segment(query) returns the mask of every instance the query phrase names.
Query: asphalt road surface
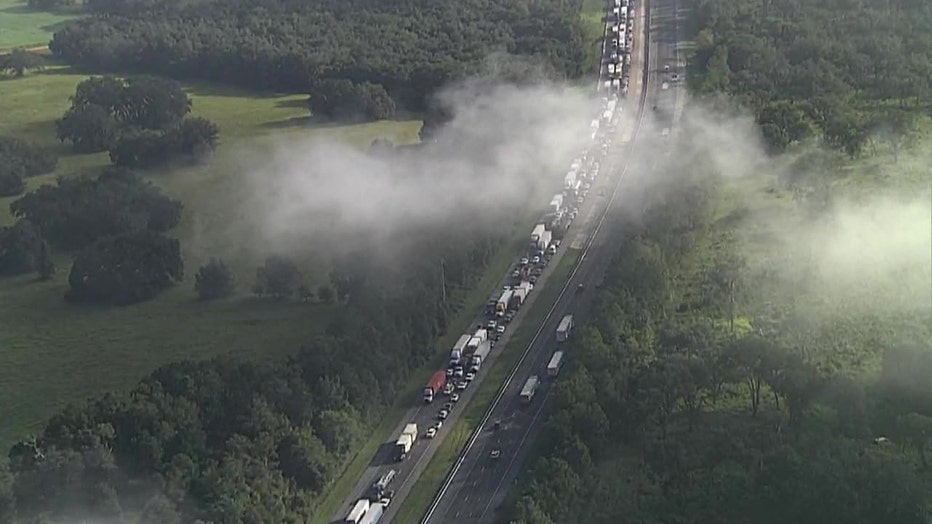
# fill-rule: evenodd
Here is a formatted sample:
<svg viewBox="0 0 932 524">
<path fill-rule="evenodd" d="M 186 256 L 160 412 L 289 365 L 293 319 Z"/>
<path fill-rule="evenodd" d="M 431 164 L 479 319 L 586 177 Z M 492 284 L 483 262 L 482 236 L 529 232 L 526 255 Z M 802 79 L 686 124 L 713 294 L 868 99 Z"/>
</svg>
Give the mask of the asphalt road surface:
<svg viewBox="0 0 932 524">
<path fill-rule="evenodd" d="M 493 407 L 487 422 L 462 456 L 424 521 L 429 524 L 475 522 L 495 522 L 496 510 L 513 484 L 547 411 L 547 401 L 555 379 L 546 378 L 546 366 L 553 352 L 559 345 L 555 339 L 556 326 L 565 314 L 573 314 L 577 325 L 584 323 L 596 291 L 611 261 L 617 253 L 619 236 L 611 234 L 614 196 L 613 192 L 607 210 L 594 227 L 583 227 L 576 240 L 588 249 L 544 326 L 541 336 L 534 342 L 528 356 L 499 402 Z M 624 174 L 630 170 L 648 170 L 652 159 L 630 153 L 636 145 L 652 142 L 651 151 L 663 140 L 664 129 L 672 130 L 680 117 L 684 101 L 684 67 L 679 58 L 679 7 L 675 0 L 650 0 L 649 13 L 636 12 L 637 35 L 633 55 L 640 58 L 632 69 L 632 85 L 628 96 L 629 104 L 618 133 L 622 147 L 615 147 L 613 157 L 606 167 L 615 170 L 614 176 L 604 177 L 618 184 L 612 191 L 624 191 Z M 519 391 L 530 375 L 541 376 L 542 384 L 530 405 L 520 403 Z M 631 104 L 640 96 L 644 112 L 651 112 L 652 125 L 642 128 L 638 108 Z M 493 449 L 501 453 L 496 461 L 490 457 Z M 501 422 L 500 429 L 493 428 L 496 420 Z M 577 290 L 580 282 L 584 286 L 581 292 Z"/>
<path fill-rule="evenodd" d="M 388 488 L 395 493 L 380 522 L 384 524 L 391 522 L 394 516 L 420 475 L 427 466 L 448 432 L 472 398 L 486 374 L 534 304 L 542 286 L 546 285 L 554 268 L 558 266 L 571 238 L 584 239 L 590 236 L 607 204 L 616 177 L 604 175 L 611 172 L 606 158 L 602 160 L 602 175 L 593 183 L 589 197 L 579 209 L 578 217 L 568 231 L 561 247 L 539 277 L 535 290 L 531 292 L 505 333 L 490 353 L 476 377 L 466 390 L 458 391 L 460 398 L 434 439 L 425 439 L 425 430 L 437 421 L 437 413 L 448 398 L 440 394 L 433 404 L 424 404 L 420 398 L 412 399 L 412 407 L 399 422 L 389 439 L 382 444 L 348 497 L 343 502 L 336 514 L 331 517 L 331 522 L 342 522 L 356 501 L 365 496 L 369 487 L 390 470 L 395 470 L 396 474 Z M 406 424 L 412 422 L 418 424 L 418 437 L 406 460 L 397 463 L 394 458 L 394 443 Z M 469 331 L 486 322 L 485 312 L 479 312 Z M 504 275 L 501 282 L 502 287 L 510 282 L 510 275 Z M 572 243 L 574 247 L 582 247 L 582 239 Z M 624 108 L 621 100 L 616 114 Z M 516 254 L 515 262 L 523 255 Z M 424 376 L 425 385 L 430 376 Z M 622 132 L 620 125 L 618 133 Z"/>
</svg>

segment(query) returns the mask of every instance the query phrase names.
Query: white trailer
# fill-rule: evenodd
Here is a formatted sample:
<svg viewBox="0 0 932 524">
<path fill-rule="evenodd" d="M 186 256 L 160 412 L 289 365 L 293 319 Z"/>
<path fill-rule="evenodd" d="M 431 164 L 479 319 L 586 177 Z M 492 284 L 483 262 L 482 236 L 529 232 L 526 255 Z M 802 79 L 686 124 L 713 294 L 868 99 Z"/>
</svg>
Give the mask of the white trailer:
<svg viewBox="0 0 932 524">
<path fill-rule="evenodd" d="M 523 403 L 530 403 L 534 396 L 537 390 L 539 382 L 539 377 L 535 375 L 528 378 L 523 387 L 520 393 L 520 397 Z"/>
<path fill-rule="evenodd" d="M 531 242 L 536 242 L 539 238 L 540 234 L 546 229 L 546 225 L 543 223 L 538 223 L 534 228 L 531 233 Z"/>
<path fill-rule="evenodd" d="M 547 368 L 547 372 L 550 377 L 556 377 L 562 365 L 564 352 L 561 350 L 559 350 L 554 352 L 551 359 L 548 364 Z"/>
<path fill-rule="evenodd" d="M 510 290 L 503 292 L 496 306 L 497 312 L 498 314 L 503 315 L 508 308 L 510 304 L 511 299 L 513 292 Z"/>
<path fill-rule="evenodd" d="M 355 504 L 347 516 L 344 521 L 347 524 L 359 524 L 362 520 L 369 509 L 370 503 L 368 499 L 360 499 Z"/>
<path fill-rule="evenodd" d="M 487 341 L 481 345 L 471 357 L 471 371 L 477 372 L 481 366 L 483 361 L 487 358 L 490 352 L 491 348 L 491 343 Z"/>
<path fill-rule="evenodd" d="M 383 514 L 384 507 L 381 503 L 371 504 L 365 515 L 362 519 L 359 524 L 377 524 L 380 520 Z"/>
<path fill-rule="evenodd" d="M 473 333 L 473 337 L 477 338 L 481 341 L 479 342 L 484 341 L 488 339 L 488 334 L 489 336 L 488 330 L 484 328 L 478 328 L 474 334 Z"/>
<path fill-rule="evenodd" d="M 452 350 L 457 350 L 461 352 L 464 350 L 470 339 L 473 336 L 469 334 L 463 334 L 458 338 L 457 342 L 453 345 Z"/>
<path fill-rule="evenodd" d="M 571 187 L 573 183 L 575 183 L 577 176 L 575 171 L 570 171 L 565 175 L 564 180 L 564 187 L 566 188 Z"/>
<path fill-rule="evenodd" d="M 539 250 L 544 250 L 550 245 L 552 238 L 552 231 L 545 231 L 543 235 L 541 235 L 540 239 L 537 245 Z M 577 185 L 579 182 L 577 180 Z"/>
<path fill-rule="evenodd" d="M 569 336 L 572 330 L 573 326 L 573 315 L 567 315 L 562 318 L 560 323 L 556 331 L 556 338 L 558 342 L 562 342 L 566 340 Z"/>
<path fill-rule="evenodd" d="M 473 353 L 481 344 L 483 340 L 477 337 L 472 337 L 465 350 L 463 354 L 467 356 Z"/>
</svg>

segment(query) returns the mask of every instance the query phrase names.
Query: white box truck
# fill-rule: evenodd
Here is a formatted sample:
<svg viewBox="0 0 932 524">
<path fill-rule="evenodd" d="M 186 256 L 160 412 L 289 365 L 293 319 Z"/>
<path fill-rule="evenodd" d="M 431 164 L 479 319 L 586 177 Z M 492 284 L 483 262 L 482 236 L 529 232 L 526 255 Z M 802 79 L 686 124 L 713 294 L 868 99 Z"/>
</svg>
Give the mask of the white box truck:
<svg viewBox="0 0 932 524">
<path fill-rule="evenodd" d="M 523 387 L 520 393 L 520 397 L 523 403 L 527 404 L 530 403 L 534 396 L 538 387 L 539 381 L 538 377 L 535 375 L 528 378 Z"/>
<path fill-rule="evenodd" d="M 553 352 L 552 357 L 549 362 L 547 368 L 547 372 L 550 377 L 555 377 L 557 376 L 562 365 L 564 352 L 560 350 Z"/>
<path fill-rule="evenodd" d="M 370 504 L 369 500 L 365 499 L 360 499 L 355 504 L 348 515 L 344 520 L 344 523 L 349 524 L 360 524 L 366 513 L 369 510 Z"/>
<path fill-rule="evenodd" d="M 566 340 L 569 336 L 572 330 L 573 326 L 573 315 L 565 315 L 561 320 L 556 331 L 556 338 L 558 342 L 562 342 Z"/>
</svg>

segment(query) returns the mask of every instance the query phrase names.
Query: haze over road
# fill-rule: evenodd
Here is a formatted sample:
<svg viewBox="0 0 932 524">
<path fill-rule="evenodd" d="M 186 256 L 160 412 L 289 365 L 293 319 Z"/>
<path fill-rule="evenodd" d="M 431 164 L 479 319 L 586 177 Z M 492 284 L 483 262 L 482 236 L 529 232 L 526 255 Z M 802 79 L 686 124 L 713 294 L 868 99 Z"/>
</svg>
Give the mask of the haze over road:
<svg viewBox="0 0 932 524">
<path fill-rule="evenodd" d="M 493 408 L 488 421 L 467 451 L 424 522 L 431 524 L 454 522 L 494 522 L 497 508 L 514 482 L 547 411 L 546 401 L 552 391 L 553 379 L 545 379 L 531 405 L 522 405 L 518 394 L 526 379 L 532 375 L 546 377 L 546 365 L 557 346 L 555 335 L 556 326 L 564 315 L 573 314 L 578 326 L 584 322 L 596 290 L 617 250 L 620 235 L 614 234 L 610 201 L 603 228 L 595 226 L 606 203 L 603 198 L 598 210 L 590 208 L 585 226 L 575 233 L 574 247 L 588 247 L 575 274 L 546 322 L 542 331 L 506 392 Z M 617 137 L 624 145 L 616 148 L 608 165 L 610 176 L 604 177 L 598 186 L 616 185 L 618 191 L 624 191 L 624 173 L 629 170 L 647 170 L 651 159 L 631 154 L 633 148 L 647 140 L 658 141 L 657 132 L 673 128 L 681 113 L 685 97 L 682 78 L 674 83 L 672 75 L 682 76 L 683 64 L 678 59 L 678 7 L 674 0 L 652 0 L 648 14 L 641 10 L 637 13 L 635 46 L 632 55 L 636 57 L 632 69 L 632 81 L 628 102 Z M 654 113 L 655 129 L 640 128 L 640 109 Z M 492 450 L 500 450 L 501 456 L 497 461 L 490 458 Z M 495 420 L 502 421 L 498 431 L 492 427 Z M 579 283 L 584 285 L 583 292 L 574 293 Z M 636 107 L 635 102 L 642 102 L 643 108 Z M 644 71 L 645 58 L 649 65 Z"/>
</svg>

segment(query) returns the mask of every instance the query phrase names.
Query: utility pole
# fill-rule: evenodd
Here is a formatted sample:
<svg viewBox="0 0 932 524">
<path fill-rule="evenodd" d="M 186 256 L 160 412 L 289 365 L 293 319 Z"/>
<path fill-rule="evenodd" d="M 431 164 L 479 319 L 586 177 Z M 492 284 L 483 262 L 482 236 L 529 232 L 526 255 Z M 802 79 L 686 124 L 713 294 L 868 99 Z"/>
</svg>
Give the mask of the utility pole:
<svg viewBox="0 0 932 524">
<path fill-rule="evenodd" d="M 442 283 L 442 302 L 446 305 L 446 294 L 445 273 L 444 268 L 445 262 L 443 258 L 441 258 L 440 261 L 441 285 Z"/>
</svg>

